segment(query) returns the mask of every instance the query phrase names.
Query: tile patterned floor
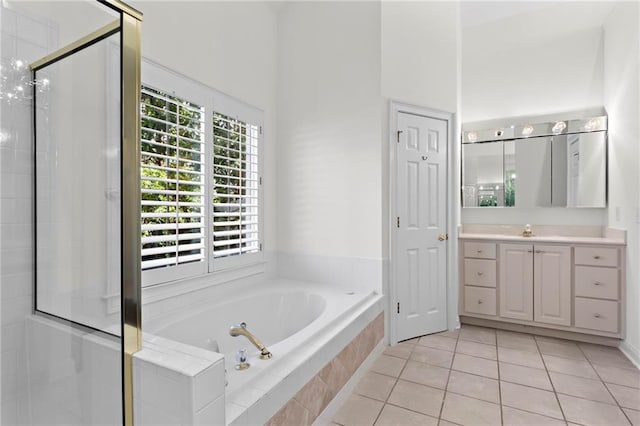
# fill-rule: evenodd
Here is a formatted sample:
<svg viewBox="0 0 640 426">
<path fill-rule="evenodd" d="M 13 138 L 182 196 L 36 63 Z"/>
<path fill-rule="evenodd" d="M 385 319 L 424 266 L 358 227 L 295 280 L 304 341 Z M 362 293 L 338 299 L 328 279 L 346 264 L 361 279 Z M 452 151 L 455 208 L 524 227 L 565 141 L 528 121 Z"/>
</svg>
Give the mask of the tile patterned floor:
<svg viewBox="0 0 640 426">
<path fill-rule="evenodd" d="M 461 330 L 426 336 L 387 348 L 361 380 L 354 392 L 334 416 L 333 423 L 340 425 L 531 425 L 627 425 L 640 426 L 640 372 L 619 350 L 614 348 L 464 325 Z"/>
</svg>

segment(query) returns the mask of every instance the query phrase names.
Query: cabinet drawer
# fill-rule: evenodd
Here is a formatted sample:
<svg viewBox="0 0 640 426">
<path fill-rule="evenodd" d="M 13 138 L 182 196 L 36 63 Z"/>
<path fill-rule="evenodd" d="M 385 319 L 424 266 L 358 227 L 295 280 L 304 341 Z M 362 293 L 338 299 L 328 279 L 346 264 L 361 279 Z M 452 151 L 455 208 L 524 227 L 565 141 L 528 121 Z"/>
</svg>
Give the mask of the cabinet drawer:
<svg viewBox="0 0 640 426">
<path fill-rule="evenodd" d="M 618 250 L 615 248 L 606 248 L 584 247 L 575 247 L 575 264 L 597 266 L 609 266 L 614 267 L 618 266 Z"/>
<path fill-rule="evenodd" d="M 464 256 L 472 258 L 495 259 L 496 257 L 496 243 L 471 242 L 464 242 Z"/>
<path fill-rule="evenodd" d="M 496 290 L 492 288 L 473 287 L 465 286 L 465 311 L 469 313 L 474 313 L 496 316 Z"/>
<path fill-rule="evenodd" d="M 605 300 L 590 299 L 575 297 L 575 326 L 577 327 L 614 333 L 618 332 L 618 302 Z"/>
<path fill-rule="evenodd" d="M 489 287 L 496 287 L 496 260 L 472 259 L 464 259 L 464 274 L 465 284 L 469 285 Z"/>
<path fill-rule="evenodd" d="M 617 300 L 619 296 L 618 273 L 618 269 L 584 266 L 575 266 L 575 295 L 578 296 Z"/>
</svg>

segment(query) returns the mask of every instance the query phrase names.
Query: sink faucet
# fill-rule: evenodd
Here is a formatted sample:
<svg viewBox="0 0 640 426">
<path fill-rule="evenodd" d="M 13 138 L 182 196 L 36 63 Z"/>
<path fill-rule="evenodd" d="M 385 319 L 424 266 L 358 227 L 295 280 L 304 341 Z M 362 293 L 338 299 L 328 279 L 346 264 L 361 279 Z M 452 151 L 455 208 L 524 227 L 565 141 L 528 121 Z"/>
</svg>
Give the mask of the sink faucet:
<svg viewBox="0 0 640 426">
<path fill-rule="evenodd" d="M 232 326 L 229 331 L 229 334 L 234 337 L 240 336 L 241 335 L 246 337 L 252 344 L 258 348 L 261 352 L 260 359 L 269 359 L 273 356 L 270 351 L 250 332 L 246 328 L 246 323 L 242 322 L 241 324 Z"/>
<path fill-rule="evenodd" d="M 533 235 L 532 232 L 531 225 L 526 223 L 525 228 L 522 234 L 523 237 L 530 237 Z"/>
</svg>

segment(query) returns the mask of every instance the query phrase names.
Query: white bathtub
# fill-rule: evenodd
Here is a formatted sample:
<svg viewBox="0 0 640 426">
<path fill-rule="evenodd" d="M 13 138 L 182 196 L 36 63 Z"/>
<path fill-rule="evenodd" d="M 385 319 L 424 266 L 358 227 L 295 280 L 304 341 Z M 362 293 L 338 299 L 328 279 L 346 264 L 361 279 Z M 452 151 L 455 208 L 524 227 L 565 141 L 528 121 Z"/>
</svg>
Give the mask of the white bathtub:
<svg viewBox="0 0 640 426">
<path fill-rule="evenodd" d="M 273 280 L 249 287 L 241 287 L 241 294 L 216 304 L 200 302 L 191 306 L 188 311 L 155 319 L 143 325 L 146 332 L 187 345 L 224 354 L 226 371 L 226 423 L 232 423 L 266 395 L 279 393 L 278 398 L 271 398 L 273 407 L 261 407 L 265 417 L 250 417 L 264 422 L 277 411 L 280 397 L 287 393 L 277 390 L 277 386 L 298 387 L 315 374 L 364 326 L 382 311 L 382 297 L 374 293 L 357 293 L 335 286 L 285 280 Z M 260 360 L 258 351 L 244 336 L 232 337 L 228 332 L 230 327 L 245 321 L 248 330 L 264 343 L 274 356 L 268 360 Z M 235 370 L 235 352 L 242 347 L 248 350 L 251 367 L 243 371 Z"/>
</svg>

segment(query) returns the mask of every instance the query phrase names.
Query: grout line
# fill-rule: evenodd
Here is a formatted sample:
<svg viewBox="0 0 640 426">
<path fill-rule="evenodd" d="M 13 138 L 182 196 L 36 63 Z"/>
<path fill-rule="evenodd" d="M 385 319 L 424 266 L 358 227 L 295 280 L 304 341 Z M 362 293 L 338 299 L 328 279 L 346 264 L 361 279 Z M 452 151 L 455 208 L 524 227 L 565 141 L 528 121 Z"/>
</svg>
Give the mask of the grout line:
<svg viewBox="0 0 640 426">
<path fill-rule="evenodd" d="M 451 374 L 453 367 L 454 359 L 455 361 L 457 347 L 460 340 L 460 336 L 462 329 L 462 325 L 458 332 L 452 358 L 450 364 L 444 391 L 442 400 L 438 416 L 438 424 L 442 419 L 442 414 L 446 398 L 448 391 L 448 387 Z"/>
<path fill-rule="evenodd" d="M 584 350 L 581 345 L 577 345 L 579 349 L 585 357 L 587 361 L 596 374 L 598 378 L 612 398 L 616 405 L 630 424 L 634 424 L 633 423 L 630 418 L 613 394 L 606 384 L 607 382 L 604 381 Z"/>
<path fill-rule="evenodd" d="M 540 357 L 542 361 L 548 379 L 553 391 L 554 395 L 555 398 L 564 420 L 566 424 L 568 421 L 564 412 L 564 410 L 560 402 L 557 391 L 556 392 L 555 386 L 550 376 L 550 374 L 543 356 L 542 356 L 537 339 L 534 339 L 536 343 L 536 347 L 538 348 L 538 354 Z"/>
<path fill-rule="evenodd" d="M 502 383 L 500 372 L 500 363 L 499 348 L 497 340 L 497 334 L 494 330 L 496 342 L 496 366 L 498 378 L 497 377 L 498 383 L 498 393 L 499 401 L 500 415 L 500 419 L 501 425 L 504 425 L 503 407 L 501 383 Z"/>
</svg>

